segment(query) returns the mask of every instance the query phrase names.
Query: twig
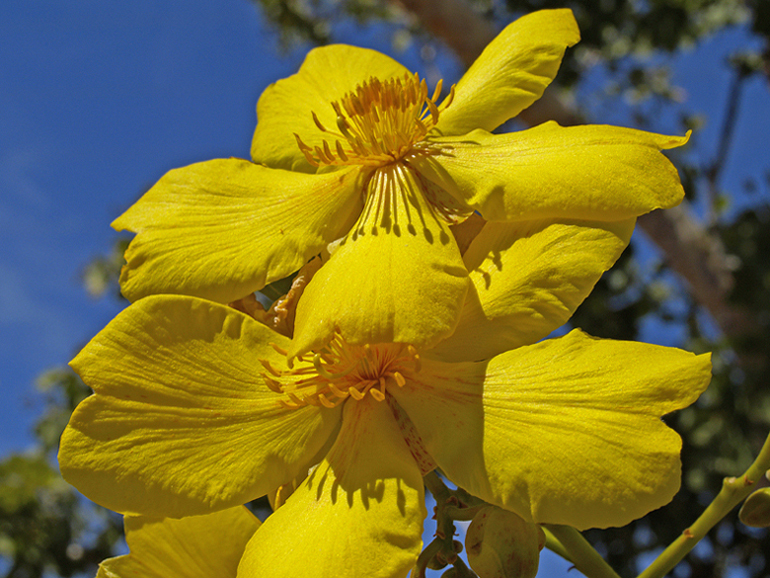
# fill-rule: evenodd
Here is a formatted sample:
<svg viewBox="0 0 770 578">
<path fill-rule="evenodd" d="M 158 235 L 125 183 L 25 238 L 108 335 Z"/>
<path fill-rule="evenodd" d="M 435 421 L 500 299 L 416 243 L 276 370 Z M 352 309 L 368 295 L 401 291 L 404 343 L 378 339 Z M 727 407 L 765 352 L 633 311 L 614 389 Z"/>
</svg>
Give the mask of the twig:
<svg viewBox="0 0 770 578">
<path fill-rule="evenodd" d="M 753 463 L 742 476 L 735 478 L 725 478 L 721 491 L 696 521 L 690 526 L 670 545 L 656 559 L 649 567 L 639 574 L 638 578 L 661 578 L 674 568 L 706 534 L 734 508 L 744 500 L 753 490 L 756 483 L 770 468 L 770 436 L 768 436 L 759 454 Z"/>
<path fill-rule="evenodd" d="M 708 184 L 709 205 L 708 212 L 708 225 L 713 226 L 716 222 L 718 216 L 716 207 L 718 191 L 717 185 L 728 156 L 735 130 L 738 111 L 744 85 L 748 76 L 745 70 L 739 66 L 735 71 L 726 105 L 726 110 L 723 123 L 716 155 L 713 161 L 704 171 Z"/>
<path fill-rule="evenodd" d="M 619 576 L 580 533 L 573 527 L 557 525 L 543 525 L 544 529 L 548 531 L 562 550 L 567 553 L 567 557 L 555 549 L 555 551 L 574 564 L 575 568 L 589 578 L 619 578 Z"/>
</svg>

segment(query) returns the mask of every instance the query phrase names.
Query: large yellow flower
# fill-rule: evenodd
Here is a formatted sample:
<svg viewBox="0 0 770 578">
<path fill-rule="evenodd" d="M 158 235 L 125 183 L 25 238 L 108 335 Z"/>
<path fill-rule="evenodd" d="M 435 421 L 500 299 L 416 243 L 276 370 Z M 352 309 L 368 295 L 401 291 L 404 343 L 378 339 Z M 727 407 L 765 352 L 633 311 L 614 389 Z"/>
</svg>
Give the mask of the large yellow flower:
<svg viewBox="0 0 770 578">
<path fill-rule="evenodd" d="M 489 221 L 521 222 L 536 219 L 589 219 L 608 222 L 630 219 L 654 209 L 676 205 L 684 195 L 674 168 L 659 151 L 680 145 L 687 139 L 607 126 L 560 127 L 553 123 L 510 134 L 489 133 L 535 101 L 555 76 L 566 48 L 579 40 L 578 28 L 569 9 L 535 12 L 509 25 L 488 47 L 446 98 L 392 59 L 375 51 L 339 45 L 312 50 L 296 75 L 271 85 L 260 98 L 251 161 L 236 159 L 211 160 L 169 172 L 112 226 L 136 232 L 121 279 L 123 292 L 132 301 L 151 294 L 188 294 L 228 304 L 298 270 L 308 259 L 332 245 L 332 258 L 306 289 L 315 305 L 298 308 L 292 354 L 326 345 L 336 331 L 350 344 L 397 342 L 429 347 L 451 334 L 469 286 L 468 275 L 448 227 L 476 211 Z"/>
<path fill-rule="evenodd" d="M 129 554 L 107 559 L 100 564 L 96 578 L 236 578 L 238 566 L 244 552 L 245 547 L 260 525 L 260 521 L 243 506 L 233 508 L 201 516 L 194 516 L 181 519 L 163 519 L 140 517 L 125 517 L 124 522 L 126 541 L 130 549 Z"/>
<path fill-rule="evenodd" d="M 453 481 L 480 498 L 538 523 L 565 524 L 580 528 L 622 525 L 668 502 L 679 487 L 681 439 L 659 417 L 693 402 L 709 381 L 709 357 L 647 344 L 594 339 L 576 330 L 558 339 L 539 341 L 566 320 L 627 243 L 634 222 L 541 221 L 520 224 L 486 223 L 463 254 L 472 285 L 455 333 L 430 349 L 403 343 L 350 344 L 338 333 L 329 344 L 286 365 L 286 351 L 292 342 L 242 313 L 210 301 L 184 296 L 150 296 L 129 306 L 83 349 L 71 364 L 96 393 L 78 406 L 61 440 L 60 465 L 64 477 L 94 501 L 119 512 L 163 516 L 199 514 L 244 503 L 310 473 L 283 506 L 264 523 L 246 549 L 239 576 L 404 576 L 419 555 L 424 512 L 422 474 L 437 465 Z"/>
</svg>

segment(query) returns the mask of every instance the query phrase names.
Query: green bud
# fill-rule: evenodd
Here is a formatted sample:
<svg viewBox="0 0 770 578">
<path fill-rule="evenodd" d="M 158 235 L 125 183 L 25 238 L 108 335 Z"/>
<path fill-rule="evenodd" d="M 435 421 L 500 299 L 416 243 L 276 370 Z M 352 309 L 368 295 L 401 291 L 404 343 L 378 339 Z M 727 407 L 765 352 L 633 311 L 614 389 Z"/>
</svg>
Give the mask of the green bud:
<svg viewBox="0 0 770 578">
<path fill-rule="evenodd" d="M 512 512 L 494 506 L 490 506 L 480 510 L 468 527 L 465 542 L 468 559 L 471 568 L 482 578 L 534 578 L 537 573 L 540 553 L 545 544 L 545 536 L 540 526 L 525 521 Z"/>
<path fill-rule="evenodd" d="M 740 519 L 745 525 L 753 527 L 766 527 L 770 526 L 770 488 L 765 487 L 753 492 L 745 501 L 739 512 Z"/>
</svg>

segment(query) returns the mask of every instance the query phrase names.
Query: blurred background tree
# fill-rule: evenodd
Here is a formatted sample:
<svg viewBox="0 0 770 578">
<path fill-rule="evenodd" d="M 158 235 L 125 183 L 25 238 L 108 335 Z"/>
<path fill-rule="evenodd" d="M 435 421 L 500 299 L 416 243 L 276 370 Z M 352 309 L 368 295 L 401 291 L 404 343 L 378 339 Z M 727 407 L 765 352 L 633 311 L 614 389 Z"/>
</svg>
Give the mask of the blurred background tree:
<svg viewBox="0 0 770 578">
<path fill-rule="evenodd" d="M 723 177 L 734 145 L 736 121 L 748 83 L 760 81 L 767 89 L 770 65 L 770 0 L 405 0 L 386 2 L 371 0 L 251 0 L 278 31 L 284 49 L 300 44 L 355 43 L 350 27 L 374 24 L 389 27 L 395 53 L 416 45 L 429 72 L 440 55 L 452 54 L 467 67 L 500 28 L 522 14 L 543 8 L 570 7 L 576 15 L 583 40 L 567 54 L 557 80 L 544 97 L 512 123 L 524 128 L 553 118 L 563 125 L 585 122 L 608 122 L 674 134 L 696 129 L 689 145 L 669 155 L 679 168 L 688 198 L 678 209 L 642 216 L 632 245 L 577 312 L 570 324 L 600 337 L 649 341 L 652 335 L 666 335 L 666 344 L 698 351 L 714 351 L 714 380 L 699 403 L 667 419 L 683 435 L 683 488 L 670 505 L 624 528 L 587 532 L 587 537 L 622 576 L 633 576 L 692 522 L 718 491 L 723 477 L 740 473 L 749 465 L 770 429 L 770 393 L 765 382 L 770 356 L 770 221 L 768 213 L 770 162 L 754 167 L 740 184 Z M 37 386 L 47 405 L 35 431 L 40 444 L 35 452 L 7 457 L 0 464 L 0 567 L 7 578 L 94 574 L 97 563 L 123 546 L 121 518 L 89 503 L 61 480 L 51 461 L 61 432 L 74 406 L 91 392 L 69 369 L 55 369 L 40 377 Z M 770 532 L 745 527 L 732 514 L 672 573 L 679 578 L 701 578 L 728 575 L 760 578 L 770 575 Z M 745 31 L 745 45 L 724 56 L 733 76 L 724 103 L 714 103 L 711 119 L 689 106 L 685 87 L 676 86 L 673 65 L 676 57 L 722 32 L 739 27 Z M 118 241 L 110 254 L 96 259 L 83 271 L 84 288 L 95 296 L 120 299 L 117 280 L 126 240 Z M 707 122 L 719 127 L 717 140 L 703 139 L 696 130 Z"/>
</svg>

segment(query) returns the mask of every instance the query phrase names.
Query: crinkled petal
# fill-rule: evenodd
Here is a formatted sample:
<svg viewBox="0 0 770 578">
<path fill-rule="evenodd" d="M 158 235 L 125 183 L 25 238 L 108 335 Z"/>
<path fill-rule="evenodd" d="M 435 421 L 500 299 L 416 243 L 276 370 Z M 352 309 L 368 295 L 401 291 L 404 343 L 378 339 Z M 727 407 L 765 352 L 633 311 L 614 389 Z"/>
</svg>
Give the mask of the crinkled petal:
<svg viewBox="0 0 770 578">
<path fill-rule="evenodd" d="M 537 342 L 565 323 L 588 295 L 603 273 L 612 266 L 628 244 L 634 227 L 635 218 L 620 222 L 550 221 L 488 222 L 474 239 L 463 258 L 473 284 L 467 296 L 457 328 L 449 338 L 436 346 L 429 354 L 447 361 L 473 361 L 487 359 L 511 349 Z"/>
<path fill-rule="evenodd" d="M 539 11 L 523 16 L 506 27 L 485 49 L 481 55 L 468 70 L 457 85 L 454 100 L 447 110 L 442 113 L 435 131 L 444 135 L 461 135 L 478 128 L 491 131 L 535 102 L 555 77 L 566 49 L 580 41 L 580 34 L 572 12 L 568 9 Z"/>
<path fill-rule="evenodd" d="M 258 122 L 252 142 L 252 157 L 254 161 L 272 167 L 312 173 L 317 169 L 307 161 L 297 144 L 295 133 L 310 147 L 321 146 L 324 138 L 334 147 L 334 139 L 321 131 L 312 119 L 313 112 L 326 129 L 337 132 L 336 114 L 331 104 L 373 76 L 383 80 L 409 73 L 408 69 L 389 57 L 374 50 L 344 45 L 331 45 L 310 50 L 297 74 L 270 85 L 262 94 L 257 105 Z"/>
<path fill-rule="evenodd" d="M 97 578 L 133 578 L 139 576 L 143 578 L 235 578 L 238 566 L 247 543 L 260 525 L 259 521 L 245 506 L 240 506 L 206 515 L 188 517 L 181 519 L 157 519 L 142 517 L 126 517 L 124 521 L 127 543 L 130 549 L 130 554 L 108 559 L 100 564 Z"/>
<path fill-rule="evenodd" d="M 326 458 L 280 508 L 267 519 L 247 546 L 238 573 L 238 578 L 278 578 L 346 576 L 394 578 L 405 577 L 416 561 L 421 549 L 422 524 L 425 517 L 423 482 L 418 468 L 398 428 L 387 404 L 368 397 L 359 402 L 346 402 L 342 428 L 335 444 Z"/>
<path fill-rule="evenodd" d="M 461 137 L 434 139 L 442 151 L 432 155 L 416 156 L 409 161 L 422 175 L 481 214 L 486 220 L 571 219 L 618 221 L 639 216 L 658 208 L 670 208 L 682 201 L 684 194 L 676 168 L 659 150 L 685 145 L 689 137 L 673 137 L 618 127 L 596 125 L 562 127 L 553 121 L 531 129 L 498 136 L 479 129 Z"/>
<path fill-rule="evenodd" d="M 126 252 L 127 263 L 120 274 L 123 294 L 132 301 L 151 294 L 187 294 L 224 303 L 236 300 L 294 272 L 330 242 L 345 234 L 355 222 L 362 208 L 362 176 L 356 167 L 324 175 L 310 175 L 270 169 L 239 159 L 217 159 L 170 171 L 136 203 L 111 224 L 117 230 L 128 230 L 138 233 Z"/>
<path fill-rule="evenodd" d="M 463 256 L 471 244 L 473 240 L 485 226 L 486 222 L 478 213 L 473 213 L 466 219 L 459 223 L 450 226 L 450 228 L 460 251 Z"/>
<path fill-rule="evenodd" d="M 296 476 L 313 459 L 339 425 L 340 411 L 307 406 L 293 411 L 279 406 L 280 396 L 269 389 L 262 374 L 267 372 L 260 360 L 268 360 L 275 368 L 285 367 L 285 359 L 268 344 L 288 346 L 288 340 L 245 315 L 215 303 L 181 296 L 146 297 L 122 312 L 80 352 L 71 365 L 96 392 L 77 407 L 60 441 L 59 464 L 63 477 L 93 501 L 120 513 L 165 517 L 196 515 L 227 508 L 253 500 Z"/>
<path fill-rule="evenodd" d="M 455 327 L 469 284 L 468 275 L 456 244 L 446 223 L 438 217 L 424 196 L 418 177 L 406 167 L 394 165 L 379 170 L 370 181 L 367 204 L 358 223 L 309 283 L 297 308 L 295 330 L 290 355 L 297 355 L 327 343 L 336 330 L 350 344 L 409 343 L 419 346 L 430 346 L 449 335 Z"/>
<path fill-rule="evenodd" d="M 528 521 L 568 525 L 580 529 L 624 525 L 669 502 L 680 486 L 680 437 L 662 422 L 660 416 L 693 403 L 711 379 L 709 355 L 698 356 L 681 350 L 640 343 L 594 339 L 576 330 L 564 337 L 513 350 L 484 363 L 444 363 L 424 359 L 422 371 L 408 378 L 405 387 L 391 391 L 419 431 L 424 447 L 453 482 L 486 501 L 513 511 Z"/>
</svg>

